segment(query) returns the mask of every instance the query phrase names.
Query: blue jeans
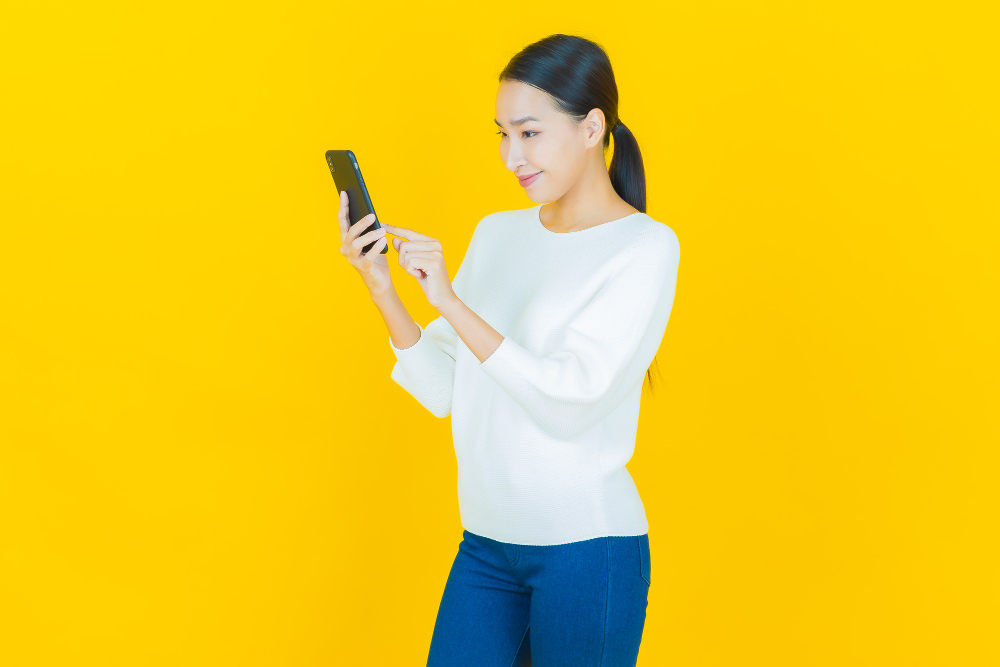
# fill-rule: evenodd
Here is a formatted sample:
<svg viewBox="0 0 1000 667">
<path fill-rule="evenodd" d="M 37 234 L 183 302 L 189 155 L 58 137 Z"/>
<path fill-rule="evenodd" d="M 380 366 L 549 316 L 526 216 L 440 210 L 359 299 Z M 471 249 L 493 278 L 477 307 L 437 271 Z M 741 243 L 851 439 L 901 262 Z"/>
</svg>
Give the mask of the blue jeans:
<svg viewBox="0 0 1000 667">
<path fill-rule="evenodd" d="M 635 666 L 645 620 L 650 576 L 649 535 L 611 536 L 555 545 L 523 545 L 501 542 L 465 530 L 441 599 L 429 651 L 427 667 L 553 667 L 558 665 L 620 667 Z"/>
</svg>

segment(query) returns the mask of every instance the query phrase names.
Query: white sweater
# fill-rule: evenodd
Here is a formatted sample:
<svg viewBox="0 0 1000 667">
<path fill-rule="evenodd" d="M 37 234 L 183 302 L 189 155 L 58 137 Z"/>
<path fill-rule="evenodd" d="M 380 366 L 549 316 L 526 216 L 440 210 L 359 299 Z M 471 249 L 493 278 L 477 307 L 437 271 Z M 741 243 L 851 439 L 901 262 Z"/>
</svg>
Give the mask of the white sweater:
<svg viewBox="0 0 1000 667">
<path fill-rule="evenodd" d="M 438 418 L 450 415 L 458 470 L 458 497 L 462 526 L 470 532 L 504 542 L 535 545 L 554 545 L 598 537 L 640 535 L 649 530 L 643 504 L 626 465 L 634 451 L 643 380 L 662 340 L 673 304 L 680 247 L 673 229 L 641 212 L 575 232 L 553 233 L 540 222 L 539 206 L 490 214 L 479 222 L 452 285 L 457 296 L 504 337 L 498 348 L 481 363 L 443 316 L 428 322 L 416 344 L 401 350 L 388 341 L 396 359 L 390 377 Z"/>
</svg>

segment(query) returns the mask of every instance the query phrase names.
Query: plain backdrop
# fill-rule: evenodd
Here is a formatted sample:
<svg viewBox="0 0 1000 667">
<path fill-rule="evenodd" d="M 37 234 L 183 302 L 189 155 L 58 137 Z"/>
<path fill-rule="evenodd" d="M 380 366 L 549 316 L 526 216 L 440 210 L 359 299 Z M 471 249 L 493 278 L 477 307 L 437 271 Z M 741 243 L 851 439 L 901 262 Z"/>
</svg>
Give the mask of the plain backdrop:
<svg viewBox="0 0 1000 667">
<path fill-rule="evenodd" d="M 440 238 L 453 277 L 477 222 L 489 212 L 534 206 L 501 162 L 494 118 L 498 72 L 519 49 L 553 32 L 580 34 L 607 48 L 619 86 L 621 116 L 638 139 L 647 170 L 648 213 L 677 232 L 682 249 L 675 304 L 659 355 L 654 393 L 644 390 L 636 453 L 629 465 L 650 519 L 652 581 L 640 666 L 971 666 L 1000 664 L 997 465 L 998 135 L 996 20 L 983 3 L 733 2 L 474 4 L 295 2 L 19 3 L 6 8 L 0 28 L 3 88 L 0 178 L 0 663 L 11 666 L 423 665 L 444 583 L 461 537 L 450 419 L 436 419 L 390 379 L 389 337 L 356 272 L 338 252 L 337 194 L 322 155 L 328 149 L 355 150 L 382 220 Z M 437 315 L 390 251 L 394 280 L 413 317 L 423 325 Z"/>
</svg>

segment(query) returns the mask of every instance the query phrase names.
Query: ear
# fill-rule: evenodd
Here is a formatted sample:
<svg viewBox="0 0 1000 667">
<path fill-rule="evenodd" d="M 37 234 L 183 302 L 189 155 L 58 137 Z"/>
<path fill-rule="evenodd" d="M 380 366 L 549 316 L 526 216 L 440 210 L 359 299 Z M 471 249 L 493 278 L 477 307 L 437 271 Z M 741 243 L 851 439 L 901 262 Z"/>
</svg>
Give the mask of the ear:
<svg viewBox="0 0 1000 667">
<path fill-rule="evenodd" d="M 588 148 L 595 146 L 602 142 L 604 134 L 607 128 L 606 120 L 603 111 L 597 108 L 593 108 L 588 114 L 583 123 L 585 135 L 585 146 Z"/>
</svg>

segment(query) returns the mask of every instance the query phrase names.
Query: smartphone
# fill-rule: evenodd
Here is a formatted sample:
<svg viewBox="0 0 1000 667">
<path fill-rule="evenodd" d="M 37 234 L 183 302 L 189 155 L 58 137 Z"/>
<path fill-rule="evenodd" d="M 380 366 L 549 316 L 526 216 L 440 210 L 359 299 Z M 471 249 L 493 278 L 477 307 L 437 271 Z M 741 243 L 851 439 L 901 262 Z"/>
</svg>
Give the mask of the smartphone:
<svg viewBox="0 0 1000 667">
<path fill-rule="evenodd" d="M 375 213 L 370 195 L 367 189 L 359 167 L 357 158 L 352 150 L 327 150 L 325 156 L 330 171 L 333 177 L 338 194 L 338 207 L 340 191 L 346 191 L 349 199 L 349 209 L 348 220 L 352 225 L 367 215 Z M 376 215 L 374 222 L 360 233 L 363 234 L 381 227 Z M 363 247 L 362 252 L 367 253 L 379 241 L 377 239 Z M 379 252 L 383 254 L 388 253 L 389 239 Z"/>
</svg>

